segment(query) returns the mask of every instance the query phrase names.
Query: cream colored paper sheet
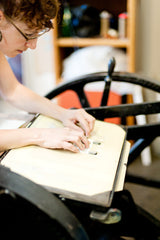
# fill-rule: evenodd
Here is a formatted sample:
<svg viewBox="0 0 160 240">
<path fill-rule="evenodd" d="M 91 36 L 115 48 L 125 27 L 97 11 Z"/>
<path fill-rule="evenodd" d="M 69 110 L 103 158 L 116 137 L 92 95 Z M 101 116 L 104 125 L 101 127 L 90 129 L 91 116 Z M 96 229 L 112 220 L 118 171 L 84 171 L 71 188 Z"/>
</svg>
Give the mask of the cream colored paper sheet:
<svg viewBox="0 0 160 240">
<path fill-rule="evenodd" d="M 43 186 L 52 191 L 52 189 L 59 189 L 88 196 L 99 194 L 112 190 L 114 179 L 118 164 L 125 135 L 125 131 L 117 125 L 96 120 L 94 129 L 90 137 L 90 148 L 84 151 L 78 153 L 74 153 L 63 150 L 56 150 L 46 149 L 35 146 L 30 146 L 12 150 L 8 153 L 2 162 L 2 164 L 8 167 L 13 171 L 22 175 Z M 42 127 L 49 128 L 62 127 L 61 123 L 50 118 L 40 115 L 32 125 L 31 127 L 41 128 Z M 127 141 L 127 143 L 123 157 L 124 167 L 121 168 L 121 173 L 118 179 L 118 186 L 116 187 L 116 191 L 123 190 L 124 178 L 126 170 L 126 166 L 130 145 Z M 90 154 L 89 152 L 96 152 L 97 155 Z M 100 144 L 95 144 L 94 142 L 98 143 Z"/>
</svg>

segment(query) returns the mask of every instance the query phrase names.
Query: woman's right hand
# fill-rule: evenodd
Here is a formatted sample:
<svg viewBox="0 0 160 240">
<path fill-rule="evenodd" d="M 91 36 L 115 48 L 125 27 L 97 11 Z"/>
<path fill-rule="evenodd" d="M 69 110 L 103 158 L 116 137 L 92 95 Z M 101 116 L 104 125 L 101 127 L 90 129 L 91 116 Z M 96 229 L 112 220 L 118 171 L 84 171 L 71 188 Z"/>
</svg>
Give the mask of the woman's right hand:
<svg viewBox="0 0 160 240">
<path fill-rule="evenodd" d="M 82 150 L 89 147 L 89 142 L 87 138 L 84 134 L 83 132 L 68 128 L 69 127 L 65 127 L 63 128 L 55 128 L 51 129 L 46 128 L 42 129 L 37 129 L 35 130 L 39 130 L 40 138 L 40 143 L 38 143 L 38 145 L 45 148 L 54 149 L 63 149 L 68 150 L 74 152 L 79 152 L 79 149 Z"/>
</svg>

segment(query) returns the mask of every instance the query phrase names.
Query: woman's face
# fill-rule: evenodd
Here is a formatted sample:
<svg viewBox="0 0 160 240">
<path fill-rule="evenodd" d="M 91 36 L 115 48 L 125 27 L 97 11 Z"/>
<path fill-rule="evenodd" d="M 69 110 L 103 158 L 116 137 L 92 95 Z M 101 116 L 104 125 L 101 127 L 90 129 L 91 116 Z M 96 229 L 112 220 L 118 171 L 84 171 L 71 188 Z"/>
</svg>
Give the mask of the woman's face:
<svg viewBox="0 0 160 240">
<path fill-rule="evenodd" d="M 35 49 L 36 47 L 37 42 L 37 38 L 29 40 L 26 40 L 26 38 L 20 32 L 21 31 L 23 33 L 28 36 L 32 36 L 36 33 L 34 30 L 28 29 L 28 27 L 22 22 L 14 21 L 13 24 L 4 17 L 0 21 L 0 30 L 2 35 L 2 39 L 0 43 L 0 51 L 5 55 L 9 57 L 14 57 L 19 54 L 24 52 L 25 51 L 29 48 L 31 49 Z M 18 28 L 20 30 L 18 32 Z"/>
</svg>

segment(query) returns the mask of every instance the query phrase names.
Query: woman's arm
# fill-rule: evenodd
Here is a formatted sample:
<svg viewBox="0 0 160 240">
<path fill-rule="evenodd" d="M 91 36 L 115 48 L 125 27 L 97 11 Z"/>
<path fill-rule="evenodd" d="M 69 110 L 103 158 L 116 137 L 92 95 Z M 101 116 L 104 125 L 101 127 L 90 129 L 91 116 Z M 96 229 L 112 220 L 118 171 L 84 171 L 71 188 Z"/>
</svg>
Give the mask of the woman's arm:
<svg viewBox="0 0 160 240">
<path fill-rule="evenodd" d="M 68 128 L 59 128 L 51 129 L 43 128 L 45 129 L 37 128 L 18 128 L 20 129 L 0 130 L 0 152 L 10 149 L 22 147 L 24 146 L 35 145 L 46 148 L 55 149 L 64 149 L 69 150 L 74 152 L 78 152 L 79 147 L 82 151 L 85 147 L 89 146 L 87 138 L 81 133 L 78 131 L 73 130 Z"/>
<path fill-rule="evenodd" d="M 49 100 L 45 98 L 40 96 L 24 86 L 18 82 L 11 69 L 5 57 L 0 53 L 0 89 L 2 97 L 15 106 L 28 112 L 33 113 L 40 113 L 52 117 L 61 121 L 65 126 L 70 127 L 79 131 L 83 131 L 77 126 L 77 122 L 82 128 L 87 136 L 89 135 L 93 128 L 95 119 L 90 115 L 82 109 L 76 110 L 71 110 L 65 109 L 61 107 Z"/>
<path fill-rule="evenodd" d="M 24 86 L 18 82 L 11 69 L 5 57 L 0 52 L 0 93 L 3 98 L 15 106 L 28 112 L 36 113 L 40 113 L 54 118 L 60 120 L 66 127 L 62 128 L 52 129 L 27 128 L 25 129 L 0 130 L 0 151 L 31 145 L 35 145 L 40 146 L 45 148 L 58 149 L 66 149 L 74 152 L 78 151 L 77 147 L 81 149 L 81 150 L 90 145 L 85 135 L 89 135 L 93 128 L 95 119 L 87 113 L 82 109 L 76 110 L 68 110 L 61 107 L 57 105 L 51 101 L 45 98 L 40 96 Z M 76 126 L 78 122 L 81 127 Z"/>
</svg>

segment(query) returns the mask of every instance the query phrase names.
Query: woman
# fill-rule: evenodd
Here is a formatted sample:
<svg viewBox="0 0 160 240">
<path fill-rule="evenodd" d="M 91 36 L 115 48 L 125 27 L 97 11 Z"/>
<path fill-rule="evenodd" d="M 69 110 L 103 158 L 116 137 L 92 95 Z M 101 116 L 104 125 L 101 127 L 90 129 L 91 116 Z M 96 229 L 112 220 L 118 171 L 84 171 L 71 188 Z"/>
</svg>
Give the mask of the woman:
<svg viewBox="0 0 160 240">
<path fill-rule="evenodd" d="M 95 119 L 82 109 L 76 110 L 71 110 L 65 109 L 57 105 L 45 98 L 38 95 L 18 82 L 13 73 L 7 61 L 5 56 L 14 57 L 18 54 L 22 53 L 28 49 L 35 49 L 36 47 L 38 37 L 53 28 L 51 19 L 55 18 L 58 8 L 58 3 L 54 0 L 0 0 L 0 95 L 7 101 L 17 107 L 31 113 L 40 113 L 51 117 L 60 120 L 65 127 L 58 129 L 42 129 L 30 128 L 5 130 L 0 130 L 0 151 L 16 148 L 29 145 L 37 145 L 45 148 L 58 149 L 66 149 L 74 152 L 78 152 L 78 148 L 82 150 L 90 146 L 87 137 L 88 137 L 93 128 Z"/>
</svg>

